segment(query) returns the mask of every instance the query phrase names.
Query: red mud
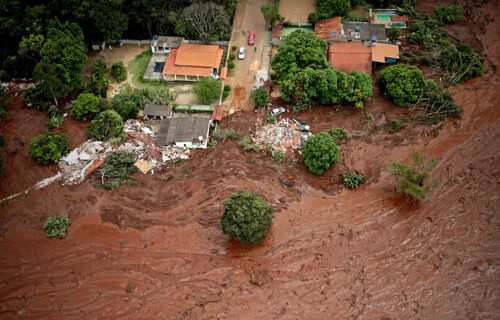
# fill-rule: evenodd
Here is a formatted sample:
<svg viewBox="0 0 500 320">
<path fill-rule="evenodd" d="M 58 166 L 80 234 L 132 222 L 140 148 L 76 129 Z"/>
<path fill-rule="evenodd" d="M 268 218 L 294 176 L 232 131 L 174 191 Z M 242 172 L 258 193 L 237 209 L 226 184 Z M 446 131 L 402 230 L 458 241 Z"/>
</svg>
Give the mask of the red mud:
<svg viewBox="0 0 500 320">
<path fill-rule="evenodd" d="M 455 125 L 449 120 L 436 138 L 428 135 L 430 128 L 411 124 L 393 135 L 379 130 L 368 136 L 366 113 L 373 113 L 377 125 L 405 115 L 377 91 L 362 111 L 341 107 L 316 107 L 299 115 L 316 132 L 339 126 L 358 136 L 341 145 L 341 162 L 319 177 L 308 173 L 299 156 L 288 156 L 282 165 L 276 166 L 270 156 L 243 152 L 235 140 L 220 143 L 215 150 L 196 151 L 194 157 L 182 165 L 168 169 L 159 175 L 133 175 L 140 185 L 131 187 L 125 185 L 114 191 L 106 191 L 88 181 L 72 188 L 56 183 L 0 204 L 0 318 L 11 319 L 416 319 L 495 319 L 499 315 L 500 214 L 500 147 L 499 76 L 491 73 L 451 89 L 455 99 L 465 110 L 463 118 Z M 55 173 L 55 166 L 40 167 L 30 159 L 25 145 L 15 156 L 9 152 L 15 135 L 27 143 L 34 136 L 44 132 L 44 115 L 35 110 L 26 110 L 18 98 L 12 97 L 8 109 L 10 122 L 1 124 L 0 129 L 7 137 L 7 176 L 2 178 L 2 197 L 22 190 Z M 270 238 L 260 245 L 248 246 L 238 244 L 222 233 L 219 222 L 223 203 L 233 191 L 250 190 L 260 195 L 276 209 Z M 434 174 L 442 184 L 425 203 L 408 203 L 394 188 L 393 179 L 383 170 L 389 161 L 409 161 L 413 151 L 426 152 L 441 161 Z M 50 215 L 69 216 L 73 221 L 65 240 L 45 240 L 41 224 Z M 239 112 L 225 118 L 221 124 L 248 136 L 258 116 L 251 112 Z M 341 186 L 340 176 L 344 170 L 358 170 L 373 181 L 354 192 Z M 498 55 L 497 22 L 485 26 L 485 34 L 478 34 L 483 44 Z M 62 129 L 70 135 L 73 147 L 84 139 L 84 124 L 68 121 Z"/>
</svg>

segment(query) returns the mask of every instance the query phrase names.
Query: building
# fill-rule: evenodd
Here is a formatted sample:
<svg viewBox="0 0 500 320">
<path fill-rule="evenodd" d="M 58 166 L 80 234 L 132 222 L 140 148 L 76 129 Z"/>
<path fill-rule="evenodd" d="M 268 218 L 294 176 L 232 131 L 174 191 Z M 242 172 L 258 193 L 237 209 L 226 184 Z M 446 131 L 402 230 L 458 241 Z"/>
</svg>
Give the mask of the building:
<svg viewBox="0 0 500 320">
<path fill-rule="evenodd" d="M 154 53 L 158 53 L 169 54 L 172 49 L 176 49 L 179 48 L 183 41 L 182 37 L 160 36 L 154 36 L 150 46 L 151 46 L 151 51 Z"/>
<path fill-rule="evenodd" d="M 157 139 L 157 145 L 160 146 L 174 145 L 179 147 L 196 148 L 206 148 L 208 143 L 209 130 L 211 122 L 209 118 L 190 116 L 189 117 L 169 118 L 165 118 L 161 120 L 159 133 Z"/>
<path fill-rule="evenodd" d="M 336 39 L 341 36 L 341 17 L 334 17 L 336 18 L 325 19 L 317 21 L 315 25 L 315 32 L 318 37 L 325 40 Z"/>
<path fill-rule="evenodd" d="M 346 41 L 361 41 L 374 40 L 377 42 L 387 42 L 386 30 L 384 24 L 376 24 L 365 22 L 343 22 L 342 25 L 341 36 L 341 40 Z"/>
<path fill-rule="evenodd" d="M 172 49 L 168 55 L 162 72 L 164 80 L 173 81 L 193 81 L 197 80 L 201 77 L 209 77 L 218 78 L 217 71 L 221 63 L 224 50 L 215 45 L 181 44 L 178 49 Z"/>
<path fill-rule="evenodd" d="M 372 48 L 372 58 L 373 68 L 376 68 L 377 63 L 395 63 L 399 57 L 399 45 L 380 43 L 376 43 Z"/>
<path fill-rule="evenodd" d="M 360 70 L 366 72 L 367 74 L 371 74 L 372 66 L 372 48 L 364 45 L 362 42 L 333 42 L 328 44 L 328 59 L 330 63 L 335 69 L 348 73 L 350 73 L 355 70 Z"/>
<path fill-rule="evenodd" d="M 164 105 L 149 104 L 145 104 L 143 112 L 143 116 L 145 120 L 160 120 L 164 118 L 170 118 L 172 115 L 172 108 L 168 106 Z"/>
</svg>

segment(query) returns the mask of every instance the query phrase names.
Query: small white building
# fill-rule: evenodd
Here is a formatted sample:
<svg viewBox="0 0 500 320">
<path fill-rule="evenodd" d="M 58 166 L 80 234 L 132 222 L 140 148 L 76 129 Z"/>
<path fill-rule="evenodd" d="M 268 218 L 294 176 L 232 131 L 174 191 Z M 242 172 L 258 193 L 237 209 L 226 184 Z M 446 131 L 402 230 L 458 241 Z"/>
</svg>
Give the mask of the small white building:
<svg viewBox="0 0 500 320">
<path fill-rule="evenodd" d="M 161 120 L 159 133 L 157 139 L 157 146 L 163 146 L 174 145 L 178 147 L 195 148 L 207 148 L 211 121 L 209 118 L 190 116 L 189 117 L 165 118 Z"/>
<path fill-rule="evenodd" d="M 182 37 L 161 36 L 157 36 L 155 35 L 151 43 L 151 51 L 154 53 L 162 53 L 166 54 L 170 53 L 171 48 L 172 49 L 177 49 L 182 43 L 184 38 Z"/>
</svg>

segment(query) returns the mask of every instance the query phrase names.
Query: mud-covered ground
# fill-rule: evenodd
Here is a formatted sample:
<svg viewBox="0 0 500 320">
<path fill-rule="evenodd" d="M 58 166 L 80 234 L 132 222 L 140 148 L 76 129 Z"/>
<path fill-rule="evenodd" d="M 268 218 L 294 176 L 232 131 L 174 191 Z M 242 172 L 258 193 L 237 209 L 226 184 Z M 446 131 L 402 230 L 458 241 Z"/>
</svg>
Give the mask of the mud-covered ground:
<svg viewBox="0 0 500 320">
<path fill-rule="evenodd" d="M 287 157 L 282 165 L 275 165 L 270 156 L 243 152 L 236 141 L 226 141 L 215 148 L 199 151 L 188 162 L 155 175 L 134 174 L 139 186 L 123 186 L 112 192 L 93 185 L 91 179 L 78 186 L 68 187 L 55 183 L 41 190 L 35 190 L 0 204 L 0 319 L 429 319 L 495 319 L 499 317 L 500 274 L 500 197 L 500 118 L 499 77 L 488 68 L 483 76 L 451 89 L 456 102 L 464 108 L 463 120 L 446 122 L 438 137 L 430 136 L 431 127 L 410 123 L 400 132 L 390 133 L 378 130 L 369 135 L 369 126 L 407 117 L 403 111 L 384 99 L 378 89 L 362 111 L 344 107 L 317 107 L 297 115 L 316 132 L 342 126 L 356 136 L 341 145 L 341 162 L 319 177 L 309 173 L 298 155 Z M 0 125 L 0 131 L 7 136 L 6 158 L 6 177 L 2 177 L 0 198 L 25 190 L 39 180 L 54 175 L 55 165 L 40 167 L 29 157 L 27 145 L 20 147 L 15 155 L 11 150 L 16 136 L 27 144 L 33 136 L 44 132 L 45 116 L 36 110 L 27 110 L 13 91 L 7 117 Z M 240 245 L 222 233 L 219 221 L 223 203 L 231 193 L 241 189 L 258 193 L 274 207 L 275 217 L 270 238 L 258 246 Z M 442 183 L 426 202 L 410 203 L 394 190 L 394 181 L 384 169 L 389 161 L 409 161 L 414 150 L 436 157 L 440 162 L 433 176 Z M 498 23 L 489 18 L 500 15 L 499 8 L 492 2 L 484 2 L 465 18 L 473 38 L 479 38 L 491 60 L 499 62 Z M 41 226 L 47 217 L 55 215 L 68 216 L 72 221 L 67 238 L 46 240 Z M 238 112 L 224 119 L 222 125 L 248 135 L 260 119 L 253 112 Z M 355 192 L 342 187 L 340 177 L 345 170 L 358 170 L 372 181 Z M 69 134 L 73 148 L 85 139 L 85 123 L 68 120 L 60 130 Z M 490 21 L 478 30 L 471 25 L 478 16 Z M 375 116 L 375 124 L 365 119 L 368 112 Z"/>
</svg>

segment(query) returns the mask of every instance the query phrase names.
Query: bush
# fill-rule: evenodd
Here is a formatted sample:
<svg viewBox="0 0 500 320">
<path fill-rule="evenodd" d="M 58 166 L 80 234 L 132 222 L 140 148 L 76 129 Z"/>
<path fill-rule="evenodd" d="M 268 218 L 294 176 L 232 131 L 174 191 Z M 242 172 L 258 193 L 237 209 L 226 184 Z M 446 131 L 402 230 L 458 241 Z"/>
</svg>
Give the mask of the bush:
<svg viewBox="0 0 500 320">
<path fill-rule="evenodd" d="M 105 74 L 107 67 L 105 63 L 99 58 L 92 66 L 91 72 L 88 83 L 86 88 L 86 92 L 91 93 L 97 96 L 106 97 L 107 95 L 108 84 L 108 80 Z"/>
<path fill-rule="evenodd" d="M 284 158 L 284 151 L 281 149 L 275 149 L 273 152 L 273 157 L 275 162 L 278 163 L 278 164 L 283 162 Z"/>
<path fill-rule="evenodd" d="M 234 51 L 238 48 L 236 47 L 238 46 L 234 45 L 231 47 L 232 51 Z"/>
<path fill-rule="evenodd" d="M 101 104 L 100 99 L 92 94 L 88 93 L 81 93 L 78 97 L 73 106 L 71 110 L 71 114 L 75 119 L 87 121 L 92 119 L 101 112 Z"/>
<path fill-rule="evenodd" d="M 123 121 L 127 121 L 129 119 L 133 119 L 137 118 L 139 112 L 139 108 L 137 107 L 135 103 L 134 103 L 130 101 L 123 104 L 120 104 L 117 108 L 117 113 L 119 114 Z"/>
<path fill-rule="evenodd" d="M 394 101 L 397 106 L 404 107 L 408 107 L 412 104 L 418 101 L 418 100 L 426 88 L 426 81 L 421 71 L 415 66 L 404 64 L 398 64 L 386 68 L 380 72 L 380 79 L 384 92 L 385 97 Z"/>
<path fill-rule="evenodd" d="M 55 134 L 49 133 L 46 135 L 40 135 L 32 139 L 29 146 L 30 150 L 29 153 L 38 163 L 46 165 L 50 162 L 59 160 L 63 155 L 67 154 L 70 150 L 69 143 L 69 139 L 66 134 Z"/>
<path fill-rule="evenodd" d="M 322 132 L 311 136 L 306 141 L 306 143 L 302 152 L 302 156 L 306 165 L 310 171 L 318 175 L 320 175 L 329 168 L 332 163 L 339 163 L 339 149 L 329 134 Z"/>
<path fill-rule="evenodd" d="M 329 134 L 332 138 L 335 144 L 342 140 L 347 139 L 348 135 L 347 131 L 342 128 L 332 128 L 329 132 Z"/>
<path fill-rule="evenodd" d="M 394 132 L 400 131 L 402 128 L 402 126 L 399 120 L 395 119 L 384 125 L 384 128 Z"/>
<path fill-rule="evenodd" d="M 66 218 L 58 217 L 49 217 L 45 223 L 44 222 L 43 228 L 46 232 L 46 238 L 58 237 L 62 239 L 66 237 L 66 232 L 67 228 L 71 223 L 70 219 Z"/>
<path fill-rule="evenodd" d="M 218 130 L 212 132 L 212 139 L 214 139 L 218 141 L 223 142 L 227 139 L 231 139 L 234 140 L 239 138 L 240 136 L 240 134 L 236 131 L 232 129 L 216 129 Z"/>
<path fill-rule="evenodd" d="M 221 91 L 221 83 L 219 80 L 208 78 L 203 78 L 196 81 L 193 88 L 193 92 L 197 95 L 198 100 L 204 104 L 209 104 L 213 101 L 218 98 Z"/>
<path fill-rule="evenodd" d="M 228 65 L 227 65 L 230 70 L 234 68 L 235 67 L 235 63 L 233 62 L 229 62 Z"/>
<path fill-rule="evenodd" d="M 269 236 L 268 229 L 272 226 L 273 210 L 263 199 L 254 194 L 249 192 L 240 191 L 234 194 L 224 203 L 224 212 L 221 219 L 221 223 L 224 234 L 228 234 L 234 239 L 243 243 L 250 243 L 255 244 L 263 241 Z"/>
<path fill-rule="evenodd" d="M 107 154 L 103 163 L 99 168 L 98 173 L 101 178 L 101 182 L 106 187 L 104 188 L 113 190 L 128 180 L 131 174 L 138 172 L 138 168 L 134 165 L 136 161 L 135 153 L 127 151 L 120 150 Z"/>
<path fill-rule="evenodd" d="M 232 60 L 236 59 L 236 54 L 234 53 L 230 53 L 229 55 L 229 59 Z"/>
<path fill-rule="evenodd" d="M 222 96 L 223 94 L 223 98 L 227 98 L 228 97 L 230 93 L 227 91 L 223 91 Z"/>
<path fill-rule="evenodd" d="M 270 114 L 268 114 L 266 120 L 267 123 L 270 124 L 275 124 L 277 122 L 278 116 L 279 115 L 274 115 L 274 116 Z"/>
<path fill-rule="evenodd" d="M 249 145 L 251 144 L 251 139 L 247 137 L 240 139 L 239 145 L 245 150 L 247 150 Z"/>
<path fill-rule="evenodd" d="M 399 38 L 401 34 L 401 30 L 399 28 L 393 27 L 389 30 L 389 39 L 394 42 L 395 41 Z"/>
<path fill-rule="evenodd" d="M 426 164 L 426 158 L 422 156 L 416 151 L 413 155 L 413 169 L 406 164 L 402 163 L 402 164 L 394 162 L 388 164 L 388 172 L 392 174 L 397 180 L 397 191 L 402 191 L 408 196 L 418 199 L 426 199 L 428 194 L 440 184 L 437 180 L 431 184 L 427 183 L 431 177 L 431 173 L 438 163 L 436 159 L 432 157 Z"/>
<path fill-rule="evenodd" d="M 229 85 L 225 85 L 224 87 L 224 91 L 230 91 L 231 90 L 231 86 Z"/>
<path fill-rule="evenodd" d="M 436 8 L 434 9 L 435 17 L 439 22 L 446 24 L 451 23 L 453 23 L 462 19 L 464 11 L 464 8 L 451 4 L 452 5 Z"/>
<path fill-rule="evenodd" d="M 365 178 L 363 175 L 355 173 L 356 172 L 345 172 L 343 175 L 343 182 L 346 187 L 353 189 L 357 188 L 359 184 L 364 184 L 365 180 Z"/>
<path fill-rule="evenodd" d="M 107 110 L 100 113 L 91 123 L 87 128 L 87 134 L 89 138 L 92 138 L 97 140 L 104 141 L 110 138 L 114 138 L 118 137 L 123 134 L 124 124 L 123 126 L 123 121 L 119 114 L 113 110 Z"/>
<path fill-rule="evenodd" d="M 317 12 L 311 12 L 308 16 L 308 22 L 313 25 L 319 20 L 319 16 Z"/>
<path fill-rule="evenodd" d="M 61 115 L 56 114 L 56 115 L 51 116 L 48 120 L 47 118 L 46 124 L 49 130 L 59 127 L 64 121 L 66 119 Z"/>
<path fill-rule="evenodd" d="M 266 88 L 260 87 L 252 91 L 250 95 L 253 101 L 255 106 L 260 108 L 265 106 L 266 105 L 268 101 L 268 96 Z"/>
<path fill-rule="evenodd" d="M 113 63 L 110 69 L 110 73 L 111 77 L 115 79 L 117 82 L 121 82 L 127 79 L 127 71 L 122 61 L 117 62 Z"/>
</svg>

